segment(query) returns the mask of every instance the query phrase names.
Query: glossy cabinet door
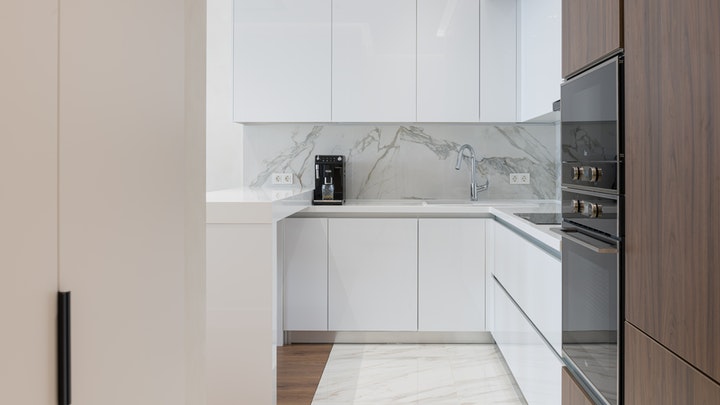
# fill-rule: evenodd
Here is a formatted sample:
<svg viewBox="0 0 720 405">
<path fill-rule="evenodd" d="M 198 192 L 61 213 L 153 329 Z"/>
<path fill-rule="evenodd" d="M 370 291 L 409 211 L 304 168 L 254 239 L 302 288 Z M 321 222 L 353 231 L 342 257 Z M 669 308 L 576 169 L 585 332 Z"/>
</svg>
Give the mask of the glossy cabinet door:
<svg viewBox="0 0 720 405">
<path fill-rule="evenodd" d="M 562 294 L 561 262 L 558 257 L 544 250 L 501 224 L 496 223 L 494 227 L 494 245 L 495 251 L 494 258 L 493 273 L 535 325 L 555 349 L 557 353 L 561 354 L 562 308 L 561 298 Z"/>
<path fill-rule="evenodd" d="M 234 0 L 234 121 L 239 122 L 327 122 L 331 120 L 331 0 L 282 0 L 270 2 L 262 0 Z"/>
<path fill-rule="evenodd" d="M 480 90 L 480 122 L 517 122 L 517 114 L 517 2 L 504 0 L 480 0 Z M 469 86 L 467 91 L 473 90 Z"/>
<path fill-rule="evenodd" d="M 559 358 L 545 343 L 541 337 L 524 316 L 499 283 L 495 282 L 494 303 L 494 319 L 495 324 L 493 336 L 523 394 L 529 405 L 556 405 L 561 403 L 561 362 Z"/>
<path fill-rule="evenodd" d="M 332 122 L 416 122 L 416 0 L 332 0 Z"/>
<path fill-rule="evenodd" d="M 561 0 L 518 0 L 519 14 L 518 33 L 518 53 L 519 57 L 518 66 L 518 81 L 519 85 L 518 106 L 518 121 L 524 121 L 536 118 L 552 111 L 553 102 L 560 99 L 560 85 L 562 80 L 561 67 L 562 9 Z M 578 3 L 586 3 L 585 0 Z"/>
<path fill-rule="evenodd" d="M 417 331 L 417 219 L 403 218 L 329 218 L 329 278 L 328 283 L 329 329 L 340 331 Z"/>
<path fill-rule="evenodd" d="M 485 331 L 485 223 L 491 220 L 483 219 L 449 219 L 420 218 L 418 230 L 418 330 L 423 331 Z"/>
<path fill-rule="evenodd" d="M 479 0 L 417 0 L 417 122 L 477 122 L 479 118 L 479 51 Z"/>
<path fill-rule="evenodd" d="M 2 115 L 0 122 L 0 207 L 0 284 L 2 291 L 0 298 L 0 402 L 7 404 L 57 404 L 56 332 L 58 275 L 57 159 L 58 147 L 57 135 L 58 125 L 58 79 L 57 75 L 58 39 L 57 0 L 28 1 L 24 0 L 11 0 L 0 3 L 0 49 L 4 50 L 0 67 L 0 108 Z"/>
<path fill-rule="evenodd" d="M 596 0 L 590 1 L 562 0 L 562 76 L 566 78 L 601 60 L 622 47 L 623 33 L 623 0 Z"/>
<path fill-rule="evenodd" d="M 327 289 L 328 227 L 326 218 L 288 218 L 284 221 L 284 253 L 283 258 L 284 266 L 284 329 L 301 331 L 322 330 L 327 330 Z"/>
</svg>

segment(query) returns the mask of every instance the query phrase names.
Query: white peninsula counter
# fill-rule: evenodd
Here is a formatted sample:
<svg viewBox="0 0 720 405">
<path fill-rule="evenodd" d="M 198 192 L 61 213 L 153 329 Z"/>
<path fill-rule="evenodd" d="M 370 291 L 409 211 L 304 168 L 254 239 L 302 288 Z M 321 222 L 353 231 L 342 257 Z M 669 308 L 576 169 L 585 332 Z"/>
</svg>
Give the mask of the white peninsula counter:
<svg viewBox="0 0 720 405">
<path fill-rule="evenodd" d="M 206 284 L 207 298 L 207 405 L 244 404 L 275 404 L 276 381 L 277 291 L 277 221 L 310 206 L 312 190 L 266 190 L 240 188 L 210 192 L 206 194 L 207 266 Z"/>
</svg>

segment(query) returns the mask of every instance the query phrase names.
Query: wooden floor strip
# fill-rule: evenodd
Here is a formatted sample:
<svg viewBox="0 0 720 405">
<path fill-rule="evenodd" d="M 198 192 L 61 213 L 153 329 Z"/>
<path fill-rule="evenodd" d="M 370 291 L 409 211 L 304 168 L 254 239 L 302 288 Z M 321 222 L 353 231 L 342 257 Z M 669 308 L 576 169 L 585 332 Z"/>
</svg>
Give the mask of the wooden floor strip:
<svg viewBox="0 0 720 405">
<path fill-rule="evenodd" d="M 277 348 L 277 405 L 310 405 L 332 348 L 332 344 L 294 344 Z"/>
</svg>

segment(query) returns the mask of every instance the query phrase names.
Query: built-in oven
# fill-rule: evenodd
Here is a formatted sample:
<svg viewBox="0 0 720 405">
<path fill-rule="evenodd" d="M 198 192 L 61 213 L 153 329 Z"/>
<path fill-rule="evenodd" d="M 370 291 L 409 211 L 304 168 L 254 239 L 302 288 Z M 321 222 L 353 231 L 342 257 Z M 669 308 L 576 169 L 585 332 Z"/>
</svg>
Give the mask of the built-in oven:
<svg viewBox="0 0 720 405">
<path fill-rule="evenodd" d="M 618 404 L 621 391 L 621 345 L 622 295 L 621 280 L 622 258 L 622 238 L 616 236 L 620 225 L 618 209 L 622 205 L 620 196 L 607 196 L 564 190 L 563 194 L 562 263 L 562 346 L 564 362 L 600 404 Z"/>
<path fill-rule="evenodd" d="M 566 81 L 561 87 L 562 223 L 562 338 L 563 360 L 569 369 L 599 404 L 616 405 L 622 403 L 622 382 L 623 256 L 624 219 L 623 170 L 624 161 L 622 88 L 623 84 L 622 55 L 615 56 Z"/>
</svg>

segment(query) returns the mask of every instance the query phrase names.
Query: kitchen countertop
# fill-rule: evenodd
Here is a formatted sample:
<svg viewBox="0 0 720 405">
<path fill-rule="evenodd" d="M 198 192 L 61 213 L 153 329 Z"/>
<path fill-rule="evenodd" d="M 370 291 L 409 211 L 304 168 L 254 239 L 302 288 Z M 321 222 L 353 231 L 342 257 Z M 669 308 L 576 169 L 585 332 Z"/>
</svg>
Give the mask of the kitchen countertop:
<svg viewBox="0 0 720 405">
<path fill-rule="evenodd" d="M 561 236 L 550 230 L 561 225 L 537 225 L 515 215 L 513 213 L 539 213 L 560 212 L 561 208 L 560 202 L 555 200 L 488 200 L 473 202 L 468 200 L 416 199 L 403 199 L 401 200 L 347 200 L 345 205 L 335 206 L 312 205 L 294 215 L 305 217 L 356 217 L 397 216 L 416 217 L 493 217 L 517 229 L 553 250 L 560 251 Z"/>
<path fill-rule="evenodd" d="M 262 189 L 245 187 L 206 192 L 206 223 L 270 223 L 286 217 L 306 208 L 310 207 L 313 189 Z"/>
<path fill-rule="evenodd" d="M 378 200 L 347 200 L 345 205 L 336 206 L 311 205 L 312 189 L 271 189 L 237 188 L 207 192 L 207 223 L 270 223 L 291 215 L 306 217 L 479 217 L 494 218 L 522 232 L 553 250 L 560 251 L 561 237 L 549 229 L 559 227 L 559 225 L 536 225 L 524 219 L 514 215 L 514 213 L 546 212 L 560 212 L 560 202 L 553 200 L 488 200 L 473 202 L 466 200 L 420 199 Z"/>
</svg>

